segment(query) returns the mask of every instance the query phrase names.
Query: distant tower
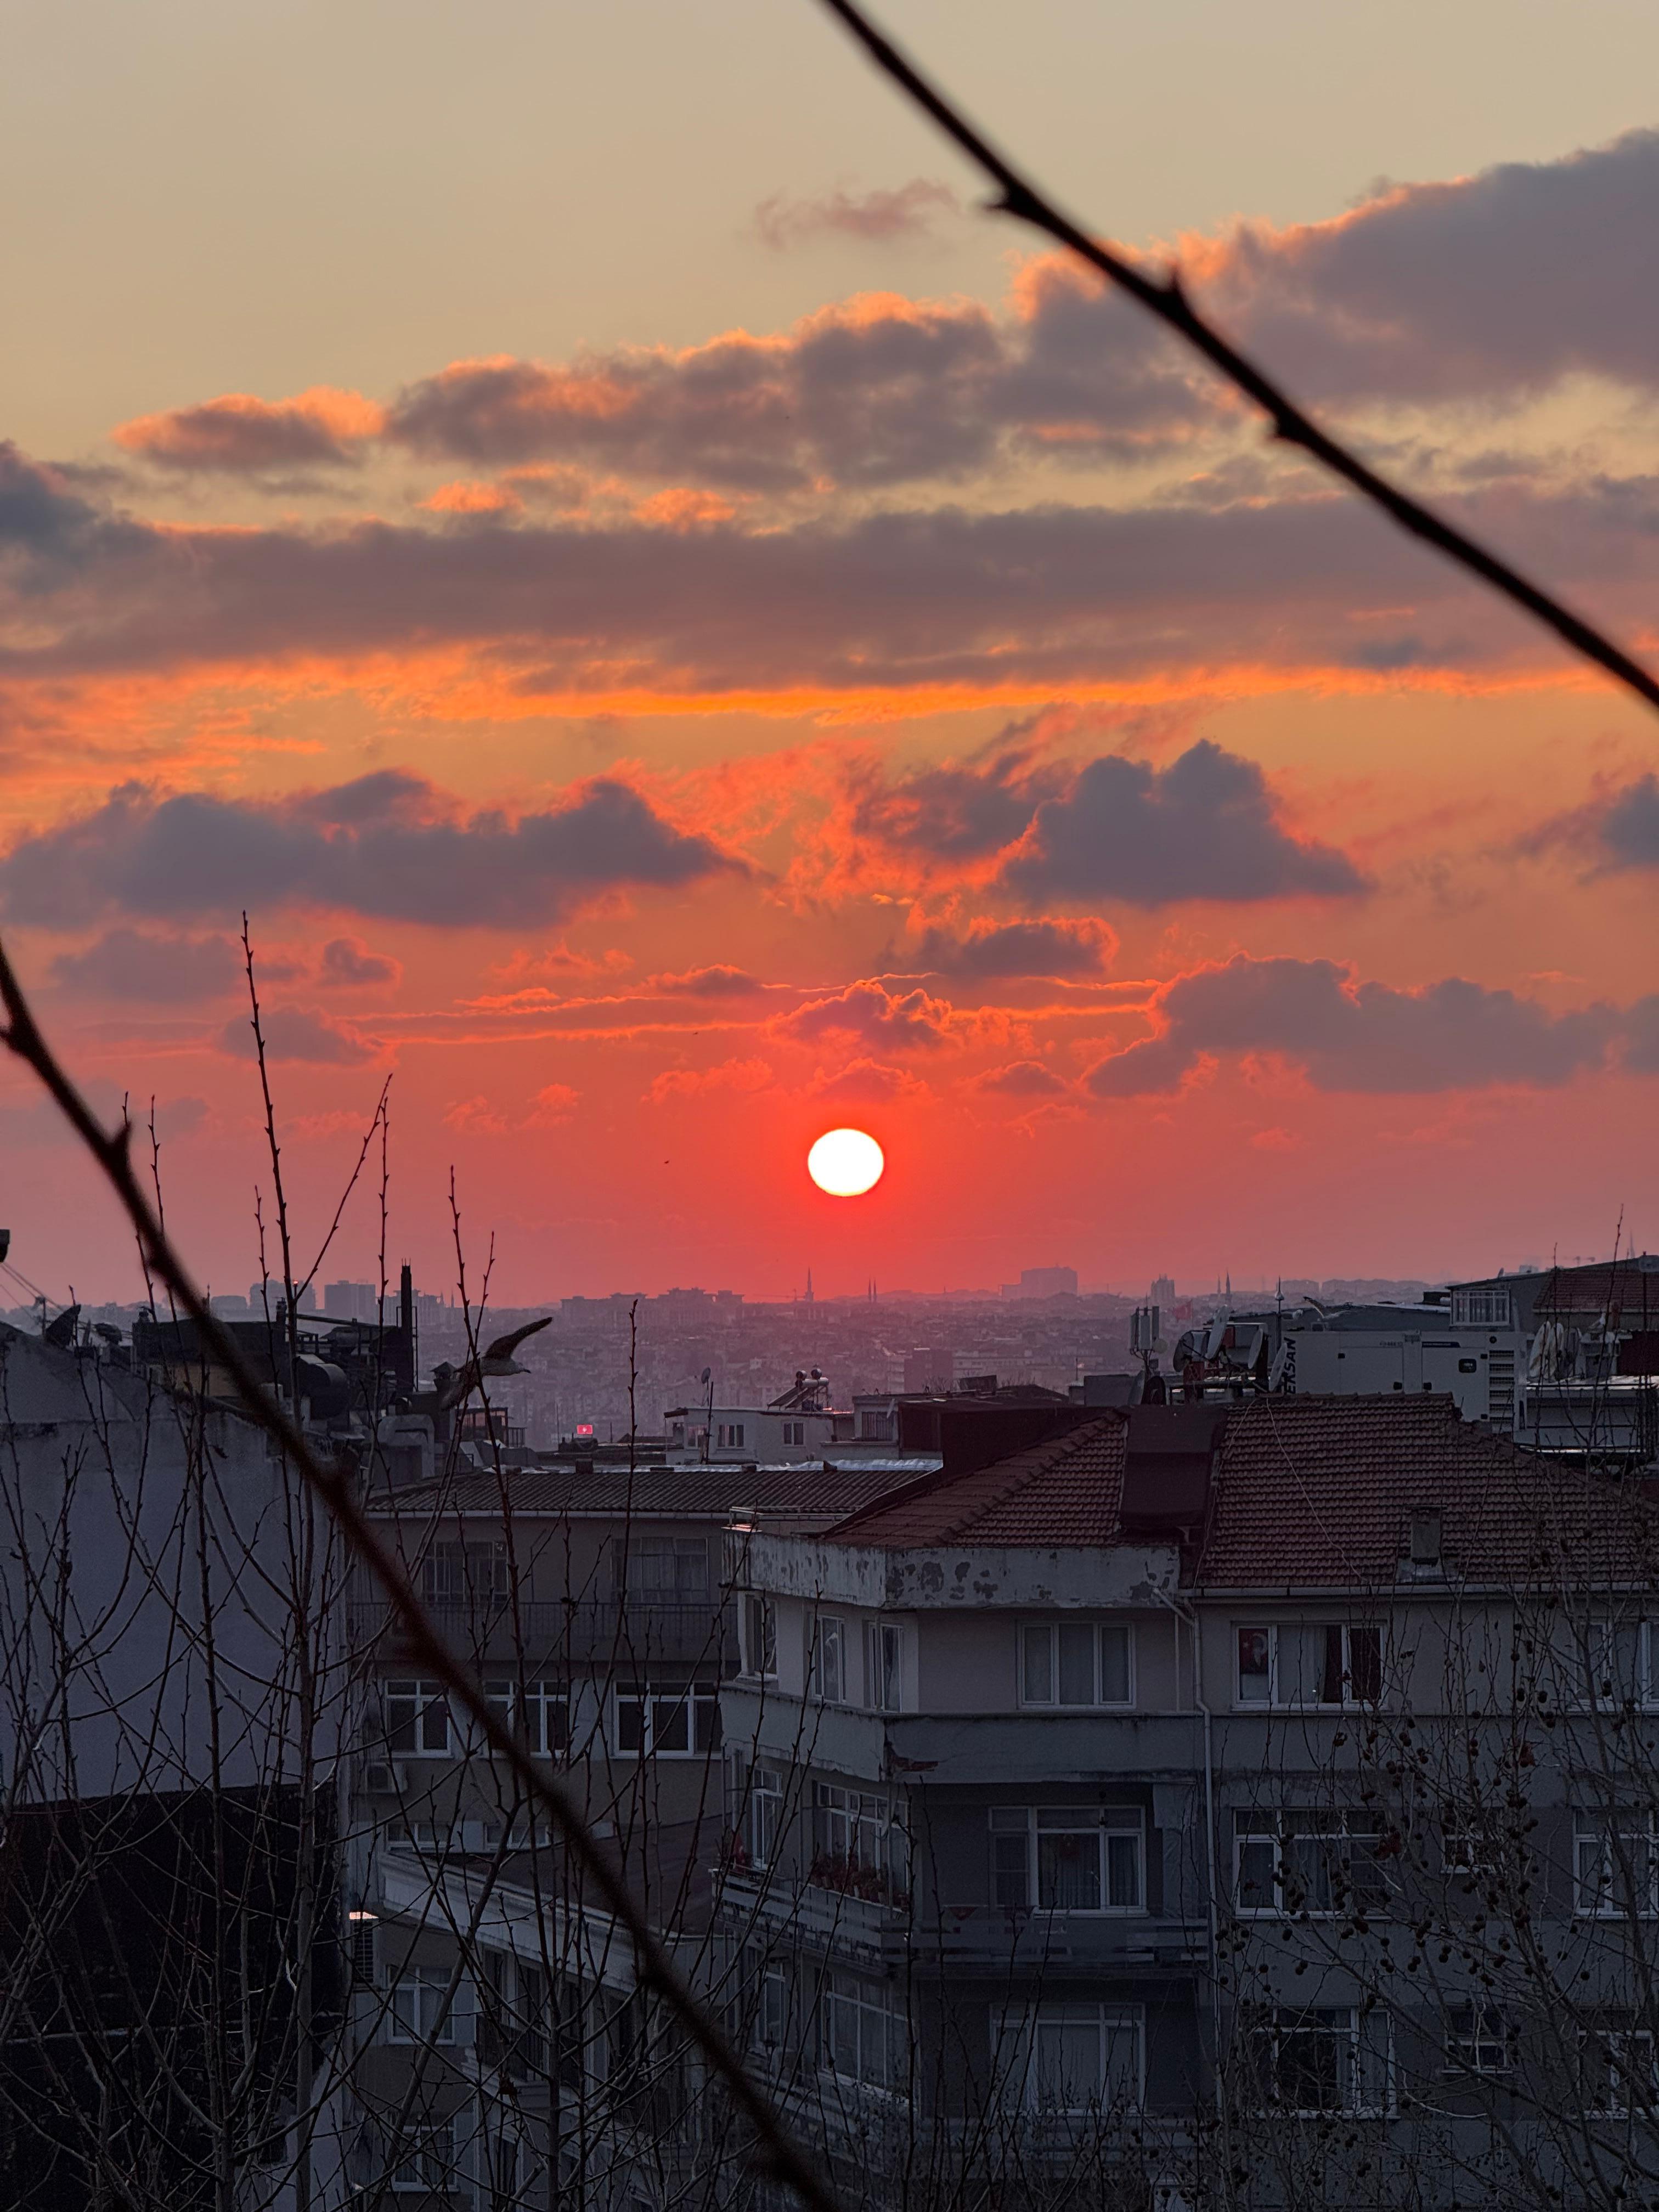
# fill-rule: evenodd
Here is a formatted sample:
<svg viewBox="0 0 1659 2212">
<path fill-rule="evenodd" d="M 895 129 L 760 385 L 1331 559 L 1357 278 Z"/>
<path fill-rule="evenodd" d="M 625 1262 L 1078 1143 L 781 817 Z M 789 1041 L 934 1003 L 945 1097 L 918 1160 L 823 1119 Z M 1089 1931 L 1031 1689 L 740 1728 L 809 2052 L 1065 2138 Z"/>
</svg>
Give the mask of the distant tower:
<svg viewBox="0 0 1659 2212">
<path fill-rule="evenodd" d="M 811 1271 L 809 1266 L 806 1276 L 806 1283 L 804 1302 L 811 1306 L 814 1302 Z"/>
</svg>

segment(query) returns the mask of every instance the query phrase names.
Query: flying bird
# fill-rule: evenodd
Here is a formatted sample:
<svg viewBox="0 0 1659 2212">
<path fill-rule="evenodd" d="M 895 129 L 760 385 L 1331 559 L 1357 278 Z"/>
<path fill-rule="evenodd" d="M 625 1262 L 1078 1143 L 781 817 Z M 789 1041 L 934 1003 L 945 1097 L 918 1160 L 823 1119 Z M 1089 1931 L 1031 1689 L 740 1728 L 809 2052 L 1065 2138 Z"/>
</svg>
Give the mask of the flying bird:
<svg viewBox="0 0 1659 2212">
<path fill-rule="evenodd" d="M 447 1410 L 463 1402 L 482 1382 L 526 1372 L 513 1356 L 523 1340 L 550 1325 L 553 1317 L 550 1315 L 532 1322 L 514 1331 L 495 1339 L 458 1370 L 435 1372 L 439 1410 Z"/>
</svg>

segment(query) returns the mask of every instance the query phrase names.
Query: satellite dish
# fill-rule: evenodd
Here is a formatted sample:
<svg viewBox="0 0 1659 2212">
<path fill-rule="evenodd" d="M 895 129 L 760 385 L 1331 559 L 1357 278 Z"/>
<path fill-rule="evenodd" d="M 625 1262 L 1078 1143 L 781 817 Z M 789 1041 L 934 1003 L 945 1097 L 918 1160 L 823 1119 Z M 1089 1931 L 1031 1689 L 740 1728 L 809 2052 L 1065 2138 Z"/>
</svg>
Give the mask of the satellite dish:
<svg viewBox="0 0 1659 2212">
<path fill-rule="evenodd" d="M 708 1367 L 705 1367 L 701 1372 L 700 1382 L 706 1386 L 712 1380 L 712 1370 Z"/>
</svg>

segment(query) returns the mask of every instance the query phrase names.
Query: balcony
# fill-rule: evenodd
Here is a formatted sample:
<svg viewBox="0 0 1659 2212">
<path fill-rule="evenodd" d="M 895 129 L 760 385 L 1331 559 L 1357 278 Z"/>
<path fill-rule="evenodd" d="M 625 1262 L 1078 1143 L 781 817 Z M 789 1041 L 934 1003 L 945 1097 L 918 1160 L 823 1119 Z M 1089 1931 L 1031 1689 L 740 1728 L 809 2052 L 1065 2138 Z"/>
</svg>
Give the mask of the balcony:
<svg viewBox="0 0 1659 2212">
<path fill-rule="evenodd" d="M 645 1670 L 656 1664 L 715 1667 L 723 1675 L 736 1671 L 736 1628 L 715 1603 L 617 1599 L 531 1601 L 514 1605 L 509 1599 L 481 1597 L 463 1601 L 426 1601 L 422 1609 L 448 1644 L 489 1663 L 516 1666 L 521 1656 L 526 1668 L 605 1668 L 618 1671 Z M 381 1601 L 355 1601 L 347 1607 L 348 1637 L 354 1650 L 362 1653 L 377 1645 L 380 1662 L 398 1664 L 407 1650 L 407 1639 L 390 1603 Z"/>
<path fill-rule="evenodd" d="M 907 1956 L 918 1971 L 1040 1978 L 1046 1972 L 1073 1971 L 1124 1975 L 1199 1972 L 1207 1961 L 1207 1923 L 1137 1915 L 1078 1915 L 1006 1910 L 998 1906 L 944 1907 L 927 1918 L 909 1908 L 806 1883 L 783 1871 L 730 1867 L 717 1875 L 719 1910 L 730 1934 L 749 1927 L 774 1933 L 787 1930 L 808 1949 L 853 1963 L 888 1963 Z"/>
</svg>

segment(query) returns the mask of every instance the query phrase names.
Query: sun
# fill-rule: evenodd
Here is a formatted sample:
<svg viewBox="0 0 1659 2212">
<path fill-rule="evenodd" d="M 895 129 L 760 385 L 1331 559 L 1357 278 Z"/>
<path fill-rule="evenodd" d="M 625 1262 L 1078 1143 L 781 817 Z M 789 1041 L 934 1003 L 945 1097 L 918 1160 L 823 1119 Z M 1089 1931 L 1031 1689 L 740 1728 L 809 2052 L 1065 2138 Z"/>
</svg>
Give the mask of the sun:
<svg viewBox="0 0 1659 2212">
<path fill-rule="evenodd" d="M 884 1172 L 884 1158 L 881 1146 L 867 1133 L 848 1127 L 827 1131 L 811 1146 L 806 1160 L 809 1175 L 820 1189 L 832 1195 L 850 1197 L 862 1194 L 871 1190 Z"/>
</svg>

